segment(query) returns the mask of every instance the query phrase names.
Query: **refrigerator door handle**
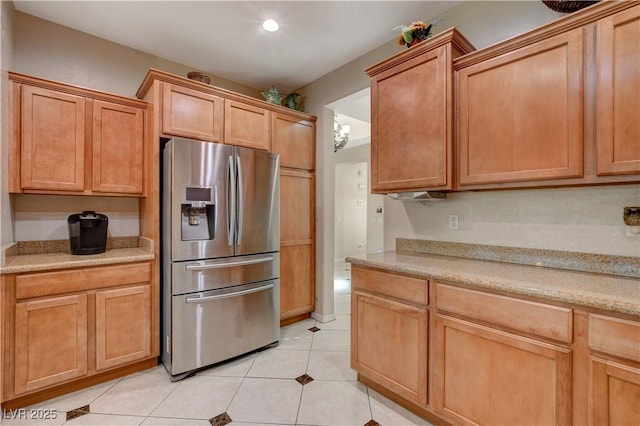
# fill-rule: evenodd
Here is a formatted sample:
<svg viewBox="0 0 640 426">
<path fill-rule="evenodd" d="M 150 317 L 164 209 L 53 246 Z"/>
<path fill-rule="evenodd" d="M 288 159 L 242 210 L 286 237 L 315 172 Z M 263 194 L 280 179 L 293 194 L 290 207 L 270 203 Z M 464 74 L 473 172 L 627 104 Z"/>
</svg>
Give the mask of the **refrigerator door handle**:
<svg viewBox="0 0 640 426">
<path fill-rule="evenodd" d="M 236 219 L 236 179 L 233 160 L 231 154 L 228 158 L 227 194 L 228 201 L 227 205 L 228 237 L 228 245 L 233 246 L 235 237 Z"/>
<path fill-rule="evenodd" d="M 242 173 L 242 166 L 240 156 L 236 156 L 236 162 L 237 170 L 236 168 L 237 178 L 237 189 L 238 187 L 236 198 L 237 196 L 237 233 L 236 244 L 239 245 L 241 244 L 243 224 L 244 200 L 244 193 Z"/>
<path fill-rule="evenodd" d="M 190 263 L 185 266 L 185 271 L 193 271 L 213 269 L 226 268 L 238 266 L 243 266 L 270 262 L 274 260 L 274 256 L 266 256 L 266 257 L 250 259 L 238 261 L 230 261 L 210 263 L 205 262 Z"/>
<path fill-rule="evenodd" d="M 275 286 L 271 283 L 262 286 L 245 290 L 209 296 L 191 297 L 186 298 L 186 303 L 198 303 L 223 299 L 228 298 L 241 296 L 259 292 L 271 289 Z"/>
</svg>

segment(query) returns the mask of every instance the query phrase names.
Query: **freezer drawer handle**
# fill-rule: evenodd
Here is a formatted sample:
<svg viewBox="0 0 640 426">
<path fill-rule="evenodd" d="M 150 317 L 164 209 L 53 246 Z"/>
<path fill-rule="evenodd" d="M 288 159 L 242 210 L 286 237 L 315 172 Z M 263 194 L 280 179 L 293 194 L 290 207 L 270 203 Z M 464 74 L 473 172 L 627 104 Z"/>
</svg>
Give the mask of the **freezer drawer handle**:
<svg viewBox="0 0 640 426">
<path fill-rule="evenodd" d="M 186 303 L 199 303 L 209 301 L 217 300 L 227 298 L 236 297 L 250 294 L 263 291 L 270 289 L 274 287 L 273 283 L 259 287 L 241 291 L 236 292 L 210 296 L 200 297 L 192 297 L 186 299 Z"/>
<path fill-rule="evenodd" d="M 207 264 L 202 264 L 198 263 L 194 264 L 189 264 L 185 266 L 185 271 L 194 271 L 212 269 L 225 268 L 237 266 L 242 266 L 263 263 L 269 262 L 274 260 L 274 256 L 269 256 L 262 258 L 245 260 L 241 261 Z"/>
</svg>

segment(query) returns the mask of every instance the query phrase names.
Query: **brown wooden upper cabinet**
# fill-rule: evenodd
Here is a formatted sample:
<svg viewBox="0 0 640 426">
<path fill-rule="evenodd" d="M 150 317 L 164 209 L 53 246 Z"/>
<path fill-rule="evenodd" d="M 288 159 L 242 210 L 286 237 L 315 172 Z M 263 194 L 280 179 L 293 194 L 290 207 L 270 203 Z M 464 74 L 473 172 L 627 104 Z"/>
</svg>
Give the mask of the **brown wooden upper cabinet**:
<svg viewBox="0 0 640 426">
<path fill-rule="evenodd" d="M 597 175 L 640 174 L 640 5 L 600 20 L 597 24 L 597 87 L 596 91 Z"/>
<path fill-rule="evenodd" d="M 459 185 L 582 177 L 583 172 L 583 32 L 580 28 L 459 70 L 458 75 Z"/>
<path fill-rule="evenodd" d="M 10 192 L 54 194 L 145 196 L 145 150 L 147 104 L 143 102 L 14 73 L 8 73 L 11 81 L 10 94 L 12 106 L 10 114 L 11 131 L 10 162 Z"/>
<path fill-rule="evenodd" d="M 223 138 L 224 114 L 224 99 L 214 95 L 175 84 L 163 83 L 162 112 L 162 133 L 169 136 L 179 136 L 201 140 L 222 142 Z"/>
<path fill-rule="evenodd" d="M 503 42 L 454 60 L 453 65 L 456 74 L 458 173 L 458 189 L 479 189 L 639 182 L 640 168 L 640 5 L 633 2 L 603 2 L 577 13 Z"/>
<path fill-rule="evenodd" d="M 455 29 L 450 29 L 369 68 L 365 71 L 371 78 L 371 184 L 373 193 L 431 189 L 453 189 L 453 84 L 452 59 L 473 50 L 473 46 Z"/>
<path fill-rule="evenodd" d="M 93 173 L 92 186 L 93 192 L 128 193 L 139 194 L 143 192 L 144 174 L 145 167 L 144 160 L 144 111 L 138 108 L 97 100 L 93 102 L 93 158 L 92 167 Z"/>
<path fill-rule="evenodd" d="M 315 166 L 315 123 L 311 121 L 298 118 L 280 113 L 272 113 L 272 146 L 273 152 L 280 154 L 280 165 L 284 167 L 307 170 L 314 170 Z"/>
<path fill-rule="evenodd" d="M 263 108 L 227 99 L 224 104 L 225 105 L 224 128 L 224 143 L 228 144 L 269 151 L 271 147 L 271 112 Z"/>
<path fill-rule="evenodd" d="M 85 187 L 84 177 L 85 157 L 85 99 L 81 96 L 65 93 L 45 88 L 23 85 L 16 89 L 20 94 L 16 111 L 20 111 L 18 142 L 15 147 L 20 150 L 20 165 L 19 188 L 27 190 L 32 189 L 70 191 L 83 191 Z"/>
<path fill-rule="evenodd" d="M 223 98 L 207 92 L 164 81 L 162 91 L 163 95 L 162 108 L 162 134 L 166 136 L 178 136 L 200 140 L 216 142 L 270 151 L 271 145 L 271 112 L 257 106 Z"/>
</svg>

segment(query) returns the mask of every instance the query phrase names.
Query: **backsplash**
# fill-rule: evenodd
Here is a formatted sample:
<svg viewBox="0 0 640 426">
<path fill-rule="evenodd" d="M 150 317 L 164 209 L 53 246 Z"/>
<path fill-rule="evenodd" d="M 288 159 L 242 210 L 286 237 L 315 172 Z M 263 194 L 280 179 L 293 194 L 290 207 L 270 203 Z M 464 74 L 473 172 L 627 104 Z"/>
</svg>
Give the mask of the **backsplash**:
<svg viewBox="0 0 640 426">
<path fill-rule="evenodd" d="M 385 198 L 385 249 L 392 250 L 397 238 L 402 238 L 553 250 L 623 256 L 640 257 L 640 236 L 627 236 L 627 228 L 622 219 L 624 207 L 640 205 L 640 184 L 565 188 L 464 192 L 449 194 L 447 199 L 430 206 L 423 206 L 416 202 L 399 202 Z M 448 224 L 448 215 L 458 215 L 458 230 L 450 230 Z"/>
<path fill-rule="evenodd" d="M 397 238 L 396 243 L 396 251 L 402 251 L 458 257 L 544 267 L 596 273 L 635 278 L 640 278 L 640 258 L 553 250 L 497 246 L 482 244 L 472 244 Z"/>
<path fill-rule="evenodd" d="M 69 240 L 67 220 L 68 216 L 75 213 L 80 213 L 85 210 L 90 210 L 107 215 L 109 219 L 108 230 L 108 237 L 119 237 L 135 235 L 139 235 L 138 198 L 81 196 L 35 195 L 16 195 L 14 206 L 14 241 Z"/>
<path fill-rule="evenodd" d="M 27 255 L 54 253 L 70 253 L 70 242 L 68 238 L 65 240 L 51 240 L 21 241 L 18 242 L 6 251 L 6 256 Z M 137 236 L 132 236 L 128 237 L 107 237 L 106 250 L 141 247 L 141 239 Z"/>
</svg>

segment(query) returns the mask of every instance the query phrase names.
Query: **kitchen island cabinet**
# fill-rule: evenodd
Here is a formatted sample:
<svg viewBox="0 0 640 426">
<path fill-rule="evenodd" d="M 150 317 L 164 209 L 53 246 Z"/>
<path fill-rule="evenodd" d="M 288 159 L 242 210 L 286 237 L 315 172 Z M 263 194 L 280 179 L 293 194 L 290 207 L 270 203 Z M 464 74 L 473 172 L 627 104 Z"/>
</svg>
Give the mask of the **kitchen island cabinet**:
<svg viewBox="0 0 640 426">
<path fill-rule="evenodd" d="M 131 196 L 141 197 L 146 195 L 146 168 L 145 157 L 147 112 L 148 104 L 140 101 L 15 73 L 9 73 L 12 106 L 10 120 L 11 124 L 10 169 L 10 191 L 18 193 Z"/>
<path fill-rule="evenodd" d="M 156 365 L 158 350 L 158 310 L 154 308 L 152 279 L 150 262 L 135 263 L 64 270 L 54 270 L 2 275 L 3 325 L 3 408 L 22 406 L 76 389 Z"/>
<path fill-rule="evenodd" d="M 453 188 L 454 145 L 453 132 L 454 119 L 452 59 L 473 50 L 471 44 L 453 28 L 369 68 L 365 71 L 371 78 L 371 188 L 374 193 L 383 193 L 430 189 L 437 190 L 449 190 Z"/>
</svg>

